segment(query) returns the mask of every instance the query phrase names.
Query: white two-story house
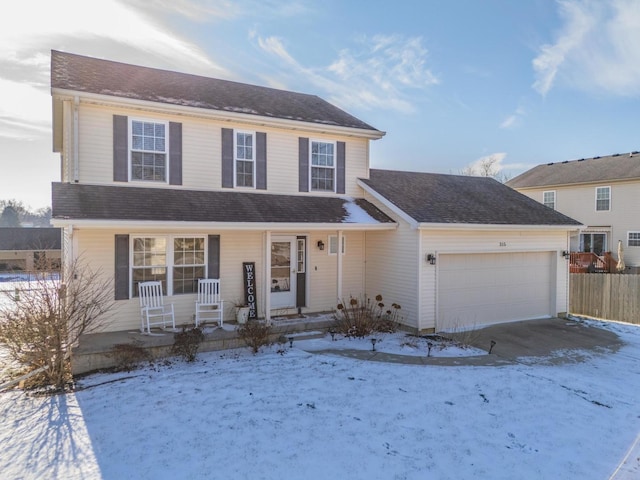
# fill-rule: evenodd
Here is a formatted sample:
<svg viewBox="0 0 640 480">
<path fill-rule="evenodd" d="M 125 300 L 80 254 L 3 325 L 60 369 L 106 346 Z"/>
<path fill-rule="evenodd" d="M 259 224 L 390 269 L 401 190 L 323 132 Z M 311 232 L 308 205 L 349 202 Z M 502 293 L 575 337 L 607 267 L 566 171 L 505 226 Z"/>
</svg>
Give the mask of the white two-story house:
<svg viewBox="0 0 640 480">
<path fill-rule="evenodd" d="M 545 164 L 537 166 L 510 180 L 507 184 L 513 188 L 545 205 L 580 221 L 586 227 L 571 237 L 571 251 L 591 253 L 601 255 L 605 252 L 611 252 L 617 257 L 617 243 L 622 242 L 628 272 L 640 272 L 640 221 L 636 210 L 640 202 L 640 152 L 632 152 L 625 154 L 621 154 Z"/>
<path fill-rule="evenodd" d="M 578 223 L 494 181 L 467 177 L 370 170 L 369 142 L 383 137 L 384 133 L 316 96 L 125 64 L 56 51 L 52 51 L 53 149 L 61 155 L 61 181 L 53 184 L 53 224 L 63 230 L 63 256 L 67 261 L 79 258 L 113 277 L 117 311 L 107 330 L 129 330 L 139 325 L 137 284 L 145 280 L 161 280 L 167 299 L 175 305 L 177 323 L 192 323 L 198 278 L 220 278 L 226 318 L 231 319 L 234 302 L 244 302 L 244 273 L 250 268 L 256 277 L 256 316 L 267 319 L 284 314 L 332 311 L 342 298 L 382 295 L 386 301 L 400 303 L 406 328 L 429 331 L 453 325 L 475 325 L 558 314 L 566 309 L 567 264 L 561 254 L 568 246 L 569 234 Z"/>
</svg>

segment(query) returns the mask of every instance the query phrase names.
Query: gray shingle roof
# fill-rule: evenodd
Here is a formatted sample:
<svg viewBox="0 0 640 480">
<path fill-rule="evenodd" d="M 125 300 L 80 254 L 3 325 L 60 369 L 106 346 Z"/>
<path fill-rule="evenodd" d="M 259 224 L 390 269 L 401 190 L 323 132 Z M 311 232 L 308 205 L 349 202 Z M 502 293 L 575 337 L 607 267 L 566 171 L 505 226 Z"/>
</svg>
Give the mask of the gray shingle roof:
<svg viewBox="0 0 640 480">
<path fill-rule="evenodd" d="M 369 179 L 361 179 L 364 183 L 383 196 L 419 223 L 446 223 L 516 225 L 580 225 L 580 223 L 525 196 L 491 178 L 467 176 L 380 170 L 371 169 Z"/>
<path fill-rule="evenodd" d="M 299 223 L 346 224 L 359 223 L 363 224 L 394 223 L 391 219 L 364 199 L 348 200 L 336 197 L 321 197 L 302 195 L 278 195 L 228 191 L 199 191 L 178 189 L 90 185 L 82 184 L 52 183 L 52 215 L 54 219 L 148 221 L 186 222 L 249 223 Z"/>
<path fill-rule="evenodd" d="M 375 128 L 316 96 L 223 80 L 115 62 L 52 50 L 51 55 L 51 87 L 55 88 L 155 102 L 298 121 L 376 131 Z"/>
<path fill-rule="evenodd" d="M 0 227 L 0 250 L 61 250 L 61 228 L 29 228 L 7 227 Z"/>
<path fill-rule="evenodd" d="M 506 182 L 511 188 L 519 188 L 587 183 L 595 183 L 619 180 L 640 179 L 640 151 L 631 153 L 614 155 L 539 165 Z"/>
</svg>

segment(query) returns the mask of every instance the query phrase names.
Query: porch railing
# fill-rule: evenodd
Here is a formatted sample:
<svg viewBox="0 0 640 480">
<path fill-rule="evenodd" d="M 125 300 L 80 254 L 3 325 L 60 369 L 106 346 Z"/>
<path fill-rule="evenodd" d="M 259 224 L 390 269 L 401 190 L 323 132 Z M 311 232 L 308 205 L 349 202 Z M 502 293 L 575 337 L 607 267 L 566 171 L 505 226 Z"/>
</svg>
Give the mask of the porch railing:
<svg viewBox="0 0 640 480">
<path fill-rule="evenodd" d="M 617 260 L 612 256 L 610 252 L 605 252 L 600 256 L 591 252 L 570 252 L 570 273 L 609 273 L 615 271 Z"/>
</svg>

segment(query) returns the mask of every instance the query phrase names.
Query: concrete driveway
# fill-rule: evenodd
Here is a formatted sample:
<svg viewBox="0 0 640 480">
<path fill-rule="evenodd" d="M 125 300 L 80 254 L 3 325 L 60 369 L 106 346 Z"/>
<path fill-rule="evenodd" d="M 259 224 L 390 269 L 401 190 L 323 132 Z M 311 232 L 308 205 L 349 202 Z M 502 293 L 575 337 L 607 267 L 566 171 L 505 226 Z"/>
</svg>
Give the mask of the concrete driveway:
<svg viewBox="0 0 640 480">
<path fill-rule="evenodd" d="M 593 353 L 607 353 L 616 351 L 624 344 L 616 334 L 581 322 L 568 319 L 553 318 L 506 323 L 490 326 L 474 331 L 457 334 L 464 337 L 466 343 L 488 352 L 491 347 L 491 341 L 496 342 L 492 349 L 492 354 L 502 359 L 512 361 L 517 360 L 522 361 L 529 357 L 536 357 L 535 361 L 540 362 L 539 357 L 545 357 L 545 362 L 557 364 L 581 360 L 584 356 Z"/>
</svg>

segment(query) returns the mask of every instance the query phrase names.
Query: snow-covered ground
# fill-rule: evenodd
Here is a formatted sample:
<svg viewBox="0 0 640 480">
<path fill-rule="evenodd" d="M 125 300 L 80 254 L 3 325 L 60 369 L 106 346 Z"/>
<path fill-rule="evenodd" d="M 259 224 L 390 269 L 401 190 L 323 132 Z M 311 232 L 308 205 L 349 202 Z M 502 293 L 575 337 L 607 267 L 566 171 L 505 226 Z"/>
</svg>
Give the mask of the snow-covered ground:
<svg viewBox="0 0 640 480">
<path fill-rule="evenodd" d="M 497 367 L 442 367 L 371 362 L 305 351 L 322 349 L 322 340 L 295 340 L 293 347 L 274 346 L 255 356 L 241 350 L 201 354 L 193 365 L 174 360 L 170 364 L 148 367 L 128 373 L 92 375 L 81 380 L 77 393 L 37 398 L 18 392 L 0 393 L 0 477 L 10 479 L 94 478 L 113 479 L 478 479 L 608 479 L 626 459 L 618 478 L 640 478 L 639 451 L 628 453 L 640 433 L 640 327 L 609 324 L 627 344 L 614 354 L 587 354 L 582 362 L 559 365 L 523 363 Z M 387 336 L 375 348 L 408 355 L 412 346 L 396 344 Z M 326 338 L 325 345 L 371 349 L 371 342 L 331 342 Z"/>
</svg>

